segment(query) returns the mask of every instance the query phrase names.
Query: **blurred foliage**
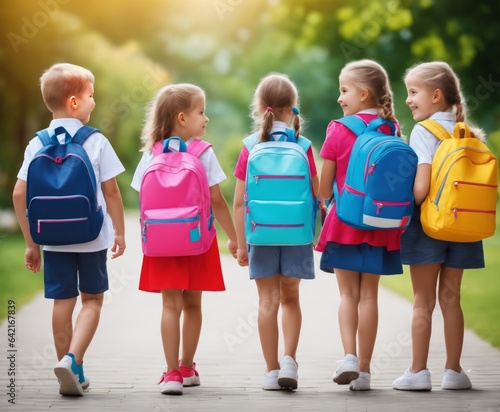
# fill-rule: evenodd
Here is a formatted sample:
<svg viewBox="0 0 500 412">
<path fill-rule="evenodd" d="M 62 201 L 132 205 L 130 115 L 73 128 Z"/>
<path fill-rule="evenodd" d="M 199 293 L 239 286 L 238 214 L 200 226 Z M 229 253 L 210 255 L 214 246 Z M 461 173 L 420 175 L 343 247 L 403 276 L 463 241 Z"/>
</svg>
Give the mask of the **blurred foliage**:
<svg viewBox="0 0 500 412">
<path fill-rule="evenodd" d="M 413 121 L 405 104 L 406 93 L 401 80 L 405 70 L 416 62 L 440 59 L 449 62 L 460 76 L 472 119 L 488 132 L 491 146 L 498 154 L 500 149 L 500 50 L 497 46 L 500 30 L 496 20 L 500 10 L 500 2 L 433 0 L 255 0 L 251 2 L 240 0 L 143 0 L 139 2 L 125 2 L 121 0 L 21 0 L 5 4 L 0 15 L 0 136 L 2 148 L 0 155 L 0 208 L 10 207 L 12 187 L 23 157 L 24 148 L 36 131 L 48 125 L 51 115 L 44 106 L 39 89 L 39 76 L 53 63 L 67 61 L 87 67 L 96 75 L 96 106 L 89 124 L 101 129 L 112 143 L 127 169 L 119 181 L 126 204 L 136 208 L 138 196 L 129 188 L 131 178 L 139 158 L 139 137 L 147 104 L 161 86 L 170 82 L 194 82 L 207 91 L 207 114 L 211 118 L 206 138 L 211 140 L 228 179 L 221 187 L 230 202 L 234 186 L 233 170 L 241 145 L 241 138 L 252 129 L 248 109 L 255 86 L 261 77 L 272 71 L 287 73 L 299 88 L 301 110 L 307 122 L 304 134 L 313 140 L 316 149 L 320 149 L 328 122 L 342 114 L 336 102 L 338 95 L 338 72 L 347 61 L 362 58 L 376 59 L 387 68 L 395 95 L 396 112 L 406 135 L 410 133 Z"/>
</svg>

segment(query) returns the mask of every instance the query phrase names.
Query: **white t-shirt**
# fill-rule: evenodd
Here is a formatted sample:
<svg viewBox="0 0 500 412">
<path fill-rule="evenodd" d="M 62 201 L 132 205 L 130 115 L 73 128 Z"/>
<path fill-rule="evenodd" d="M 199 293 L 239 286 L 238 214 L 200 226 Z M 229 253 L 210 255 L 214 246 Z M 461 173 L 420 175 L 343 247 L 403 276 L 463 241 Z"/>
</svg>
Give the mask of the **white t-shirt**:
<svg viewBox="0 0 500 412">
<path fill-rule="evenodd" d="M 441 141 L 425 128 L 417 123 L 411 133 L 409 143 L 416 153 L 418 157 L 418 164 L 431 164 L 434 155 Z M 445 129 L 451 132 L 456 124 L 456 118 L 454 112 L 437 112 L 430 117 L 429 119 L 435 120 L 441 124 Z"/>
<path fill-rule="evenodd" d="M 205 169 L 208 179 L 209 187 L 216 185 L 225 180 L 226 176 L 216 157 L 216 156 L 211 146 L 201 154 L 200 159 Z M 149 150 L 144 153 L 137 167 L 130 186 L 139 192 L 142 179 L 146 170 L 152 161 L 154 157 L 151 151 Z M 169 147 L 172 150 L 178 150 L 179 143 L 173 140 Z M 191 138 L 185 142 L 188 146 L 193 139 Z"/>
<path fill-rule="evenodd" d="M 125 169 L 108 140 L 100 133 L 94 133 L 84 142 L 83 147 L 87 152 L 94 169 L 97 185 L 97 198 L 98 204 L 102 205 L 102 209 L 105 216 L 103 226 L 98 237 L 94 241 L 79 244 L 59 246 L 44 246 L 44 250 L 58 252 L 91 252 L 100 251 L 112 247 L 114 240 L 114 231 L 111 219 L 108 213 L 101 187 L 101 183 L 113 178 L 122 173 Z M 36 154 L 43 146 L 39 138 L 35 137 L 29 143 L 25 151 L 23 163 L 17 177 L 22 180 L 27 181 L 27 174 L 29 164 Z M 65 128 L 72 137 L 83 124 L 76 118 L 53 119 L 48 128 L 49 134 L 53 133 L 54 129 L 61 126 Z M 64 134 L 57 137 L 62 144 L 64 141 Z"/>
</svg>

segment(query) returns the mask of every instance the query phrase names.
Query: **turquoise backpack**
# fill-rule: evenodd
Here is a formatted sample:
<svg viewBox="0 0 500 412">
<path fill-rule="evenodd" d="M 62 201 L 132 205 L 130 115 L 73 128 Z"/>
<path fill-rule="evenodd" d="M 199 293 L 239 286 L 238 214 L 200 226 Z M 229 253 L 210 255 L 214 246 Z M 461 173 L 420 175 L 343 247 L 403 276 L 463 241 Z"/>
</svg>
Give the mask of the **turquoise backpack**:
<svg viewBox="0 0 500 412">
<path fill-rule="evenodd" d="M 307 151 L 311 145 L 310 141 L 301 135 L 297 140 L 293 129 L 286 129 L 286 132 L 276 132 L 271 135 L 271 141 L 258 143 L 258 134 L 253 134 L 242 140 L 249 151 L 246 178 L 245 203 L 245 231 L 247 243 L 253 245 L 277 245 L 286 246 L 311 244 L 314 238 L 317 207 L 317 200 L 313 193 Z M 279 140 L 274 140 L 274 135 L 280 135 Z"/>
<path fill-rule="evenodd" d="M 336 201 L 336 212 L 339 219 L 348 225 L 363 230 L 390 229 L 403 228 L 407 227 L 411 219 L 414 206 L 413 186 L 418 160 L 416 153 L 404 140 L 396 135 L 396 127 L 393 122 L 380 118 L 376 118 L 367 124 L 359 116 L 353 115 L 337 120 L 351 130 L 357 137 L 351 152 L 343 192 L 339 194 L 336 182 L 334 182 L 334 193 Z M 381 125 L 388 125 L 391 129 L 391 134 L 385 134 L 377 130 Z"/>
</svg>

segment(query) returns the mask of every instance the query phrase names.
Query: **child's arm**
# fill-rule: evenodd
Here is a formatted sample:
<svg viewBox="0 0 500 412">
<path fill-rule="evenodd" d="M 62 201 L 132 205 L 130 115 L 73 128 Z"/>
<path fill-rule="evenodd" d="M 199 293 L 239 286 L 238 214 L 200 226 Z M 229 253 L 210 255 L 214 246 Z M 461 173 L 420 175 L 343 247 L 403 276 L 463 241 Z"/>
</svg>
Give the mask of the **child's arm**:
<svg viewBox="0 0 500 412">
<path fill-rule="evenodd" d="M 25 258 L 25 267 L 34 273 L 39 272 L 41 265 L 41 259 L 40 246 L 33 242 L 30 232 L 28 219 L 26 215 L 26 195 L 27 185 L 25 181 L 18 179 L 13 190 L 13 202 L 15 213 L 24 237 L 26 245 Z"/>
<path fill-rule="evenodd" d="M 217 184 L 210 187 L 211 204 L 214 215 L 216 219 L 228 237 L 228 248 L 233 257 L 236 257 L 237 246 L 236 233 L 229 207 L 218 184 Z"/>
<path fill-rule="evenodd" d="M 319 187 L 319 195 L 323 200 L 327 200 L 331 198 L 333 191 L 333 184 L 336 172 L 336 162 L 328 159 L 324 159 L 322 168 L 321 173 Z"/>
<path fill-rule="evenodd" d="M 234 196 L 233 211 L 236 230 L 237 242 L 238 245 L 237 254 L 238 263 L 242 266 L 248 266 L 248 254 L 245 236 L 244 221 L 244 205 L 245 183 L 242 179 L 237 179 Z"/>
<path fill-rule="evenodd" d="M 431 165 L 423 163 L 418 165 L 414 183 L 413 191 L 416 205 L 420 205 L 424 201 L 429 191 L 430 186 L 431 174 Z"/>
<path fill-rule="evenodd" d="M 106 202 L 107 210 L 111 218 L 114 228 L 115 235 L 114 238 L 114 243 L 111 250 L 113 252 L 111 258 L 113 259 L 122 255 L 124 252 L 126 246 L 125 241 L 125 234 L 124 211 L 121 194 L 115 178 L 113 178 L 101 183 L 101 185 L 104 197 Z"/>
</svg>

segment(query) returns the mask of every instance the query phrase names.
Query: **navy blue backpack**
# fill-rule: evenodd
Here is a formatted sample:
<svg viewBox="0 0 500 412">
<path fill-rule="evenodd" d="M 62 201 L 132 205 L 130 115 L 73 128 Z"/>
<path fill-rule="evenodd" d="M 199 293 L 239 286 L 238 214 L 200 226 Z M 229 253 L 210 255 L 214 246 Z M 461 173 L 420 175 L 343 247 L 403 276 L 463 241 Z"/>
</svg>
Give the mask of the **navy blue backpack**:
<svg viewBox="0 0 500 412">
<path fill-rule="evenodd" d="M 367 124 L 358 116 L 352 115 L 337 120 L 351 130 L 357 137 L 351 152 L 343 191 L 340 195 L 335 181 L 334 184 L 334 193 L 336 201 L 336 212 L 339 219 L 350 226 L 364 230 L 405 228 L 409 224 L 414 207 L 413 185 L 417 168 L 418 158 L 413 149 L 400 137 L 396 136 L 396 127 L 394 123 L 386 119 L 376 118 Z M 391 129 L 391 134 L 385 134 L 377 130 L 383 125 L 388 125 Z"/>
<path fill-rule="evenodd" d="M 97 200 L 97 184 L 93 167 L 86 151 L 82 146 L 87 138 L 100 130 L 83 125 L 72 138 L 63 126 L 56 128 L 53 135 L 49 135 L 47 128 L 35 133 L 44 145 L 36 154 L 29 165 L 27 179 L 27 214 L 31 236 L 34 242 L 41 245 L 63 245 L 83 243 L 96 239 L 100 232 L 104 217 L 102 209 Z M 65 143 L 61 144 L 56 137 L 65 133 Z"/>
</svg>

